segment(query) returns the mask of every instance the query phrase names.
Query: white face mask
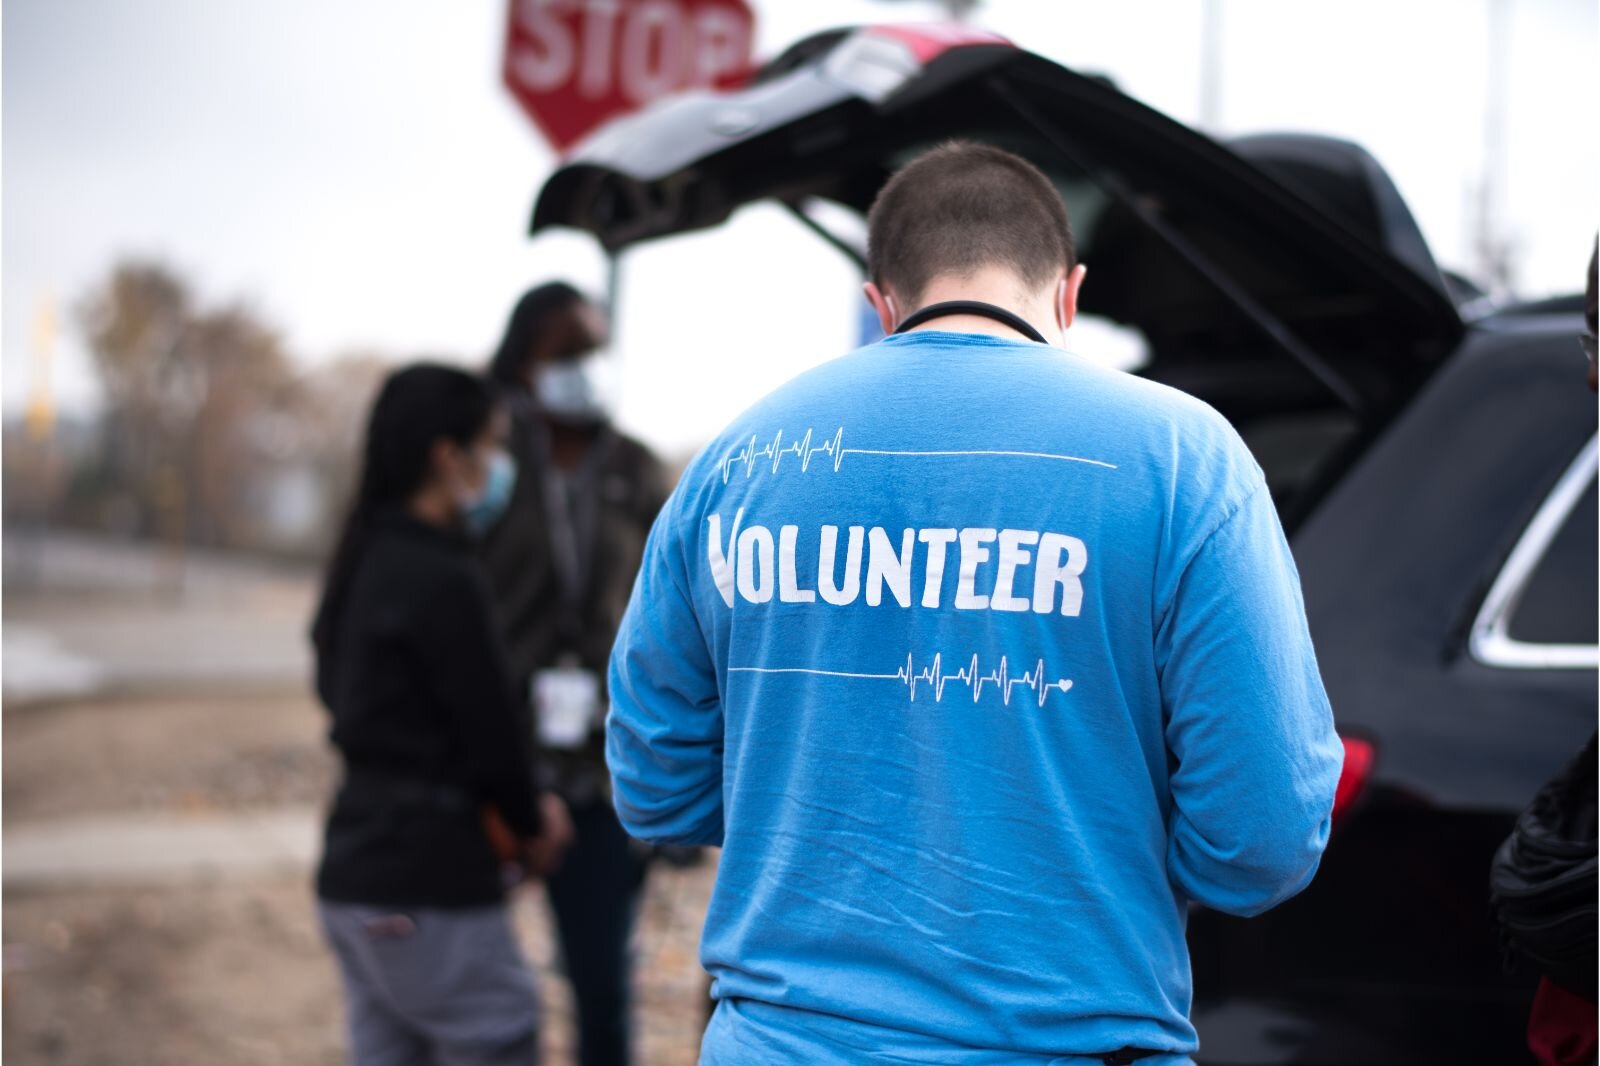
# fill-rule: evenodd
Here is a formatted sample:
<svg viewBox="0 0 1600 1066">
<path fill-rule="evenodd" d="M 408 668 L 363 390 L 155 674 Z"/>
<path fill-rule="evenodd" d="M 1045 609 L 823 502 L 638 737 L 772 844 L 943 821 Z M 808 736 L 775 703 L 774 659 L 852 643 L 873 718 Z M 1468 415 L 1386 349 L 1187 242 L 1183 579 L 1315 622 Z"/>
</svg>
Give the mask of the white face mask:
<svg viewBox="0 0 1600 1066">
<path fill-rule="evenodd" d="M 534 392 L 540 407 L 548 414 L 558 419 L 581 422 L 603 421 L 607 414 L 606 391 L 601 380 L 599 357 L 591 356 L 580 360 L 564 360 L 539 366 L 535 373 Z"/>
</svg>

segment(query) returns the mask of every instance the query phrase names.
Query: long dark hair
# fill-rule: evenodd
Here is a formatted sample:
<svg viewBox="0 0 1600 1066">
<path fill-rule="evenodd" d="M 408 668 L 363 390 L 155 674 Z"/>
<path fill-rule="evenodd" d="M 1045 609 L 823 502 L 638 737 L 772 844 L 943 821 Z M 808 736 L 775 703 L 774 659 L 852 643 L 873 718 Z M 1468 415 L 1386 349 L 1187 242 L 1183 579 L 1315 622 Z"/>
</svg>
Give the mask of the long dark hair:
<svg viewBox="0 0 1600 1066">
<path fill-rule="evenodd" d="M 568 283 L 558 281 L 539 285 L 527 291 L 515 305 L 500 343 L 489 364 L 488 375 L 499 387 L 514 389 L 525 388 L 527 368 L 538 336 L 546 328 L 549 318 L 556 313 L 584 302 L 584 296 Z"/>
<path fill-rule="evenodd" d="M 495 404 L 494 395 L 483 378 L 458 368 L 421 362 L 396 370 L 383 383 L 369 417 L 358 489 L 330 563 L 312 631 L 320 675 L 332 653 L 344 602 L 376 515 L 386 509 L 401 506 L 427 481 L 433 444 L 443 437 L 465 446 L 477 438 L 489 423 Z"/>
</svg>

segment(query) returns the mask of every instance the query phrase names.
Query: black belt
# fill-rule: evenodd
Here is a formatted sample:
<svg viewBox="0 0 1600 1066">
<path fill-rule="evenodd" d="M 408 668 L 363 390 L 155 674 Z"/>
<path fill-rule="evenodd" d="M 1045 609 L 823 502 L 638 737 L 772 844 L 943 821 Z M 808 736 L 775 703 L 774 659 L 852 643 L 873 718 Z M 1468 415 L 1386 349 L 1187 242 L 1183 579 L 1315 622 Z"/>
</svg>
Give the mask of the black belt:
<svg viewBox="0 0 1600 1066">
<path fill-rule="evenodd" d="M 1102 1062 L 1107 1066 L 1126 1066 L 1139 1060 L 1167 1053 L 1159 1050 L 1133 1047 L 1124 1047 L 1115 1051 L 1100 1056 Z"/>
<path fill-rule="evenodd" d="M 463 813 L 475 811 L 479 805 L 472 794 L 462 786 L 363 768 L 348 768 L 343 787 L 352 797 L 449 813 Z"/>
</svg>

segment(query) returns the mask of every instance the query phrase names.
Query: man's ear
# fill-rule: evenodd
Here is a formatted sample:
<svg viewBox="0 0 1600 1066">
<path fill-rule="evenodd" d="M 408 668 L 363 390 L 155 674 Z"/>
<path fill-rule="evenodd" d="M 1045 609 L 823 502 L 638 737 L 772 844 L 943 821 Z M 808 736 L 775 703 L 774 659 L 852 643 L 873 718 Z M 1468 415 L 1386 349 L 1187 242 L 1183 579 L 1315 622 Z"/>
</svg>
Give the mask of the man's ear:
<svg viewBox="0 0 1600 1066">
<path fill-rule="evenodd" d="M 864 294 L 876 312 L 881 329 L 886 336 L 892 334 L 899 320 L 892 296 L 884 292 L 872 281 L 867 281 L 863 287 Z"/>
<path fill-rule="evenodd" d="M 1086 274 L 1086 266 L 1078 264 L 1071 271 L 1064 274 L 1057 283 L 1055 312 L 1058 325 L 1064 333 L 1069 329 L 1076 315 L 1079 293 Z"/>
</svg>

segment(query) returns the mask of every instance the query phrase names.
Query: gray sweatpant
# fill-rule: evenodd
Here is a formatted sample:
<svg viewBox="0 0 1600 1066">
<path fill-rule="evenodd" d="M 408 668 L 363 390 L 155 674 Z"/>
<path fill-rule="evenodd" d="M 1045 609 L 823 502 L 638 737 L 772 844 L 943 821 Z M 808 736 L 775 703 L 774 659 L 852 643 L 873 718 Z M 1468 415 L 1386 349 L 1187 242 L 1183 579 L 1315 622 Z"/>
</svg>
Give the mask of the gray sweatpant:
<svg viewBox="0 0 1600 1066">
<path fill-rule="evenodd" d="M 532 1066 L 538 1062 L 539 1003 L 533 973 L 519 950 L 506 905 L 466 908 L 388 908 L 318 901 L 324 932 L 339 962 L 346 999 L 352 1066 Z"/>
</svg>

